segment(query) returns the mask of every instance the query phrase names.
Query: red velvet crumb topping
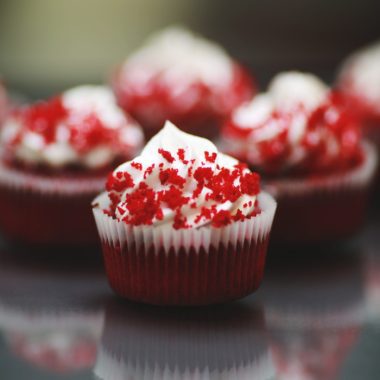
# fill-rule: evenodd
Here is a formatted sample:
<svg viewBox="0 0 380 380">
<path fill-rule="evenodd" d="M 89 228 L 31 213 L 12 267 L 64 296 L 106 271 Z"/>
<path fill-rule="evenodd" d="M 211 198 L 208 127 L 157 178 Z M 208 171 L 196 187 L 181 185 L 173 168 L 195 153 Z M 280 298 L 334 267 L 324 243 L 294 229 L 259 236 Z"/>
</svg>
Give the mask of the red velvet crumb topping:
<svg viewBox="0 0 380 380">
<path fill-rule="evenodd" d="M 178 159 L 168 151 L 162 149 L 158 151 L 168 163 L 181 162 L 184 166 L 184 172 L 188 172 L 188 177 L 185 178 L 179 174 L 179 169 L 161 164 L 157 165 L 153 164 L 145 169 L 144 174 L 144 179 L 135 184 L 130 173 L 117 171 L 109 176 L 106 187 L 111 201 L 111 207 L 106 213 L 116 218 L 115 212 L 118 211 L 118 218 L 131 225 L 152 225 L 155 220 L 162 220 L 164 216 L 164 208 L 168 208 L 174 212 L 173 228 L 177 229 L 190 228 L 191 226 L 187 218 L 184 205 L 196 210 L 198 200 L 211 205 L 207 207 L 201 207 L 199 212 L 194 219 L 195 224 L 202 222 L 209 223 L 215 227 L 222 227 L 236 221 L 241 221 L 256 215 L 258 211 L 257 202 L 254 206 L 252 201 L 247 201 L 244 205 L 242 210 L 237 210 L 232 213 L 228 210 L 218 210 L 217 205 L 224 204 L 228 202 L 234 203 L 241 197 L 245 195 L 254 197 L 260 190 L 260 175 L 248 171 L 245 164 L 240 163 L 231 168 L 221 168 L 215 164 L 218 155 L 205 152 L 206 161 L 215 165 L 211 167 L 202 162 L 199 167 L 194 160 L 185 160 L 185 150 L 179 149 L 177 153 Z M 159 189 L 155 190 L 145 182 L 148 175 L 157 175 L 160 184 Z M 142 163 L 131 162 L 131 168 L 143 170 Z M 184 191 L 187 180 L 194 182 L 188 188 L 193 188 L 192 193 Z M 254 212 L 247 213 L 243 210 L 255 206 Z M 201 199 L 199 194 L 203 194 Z"/>
</svg>

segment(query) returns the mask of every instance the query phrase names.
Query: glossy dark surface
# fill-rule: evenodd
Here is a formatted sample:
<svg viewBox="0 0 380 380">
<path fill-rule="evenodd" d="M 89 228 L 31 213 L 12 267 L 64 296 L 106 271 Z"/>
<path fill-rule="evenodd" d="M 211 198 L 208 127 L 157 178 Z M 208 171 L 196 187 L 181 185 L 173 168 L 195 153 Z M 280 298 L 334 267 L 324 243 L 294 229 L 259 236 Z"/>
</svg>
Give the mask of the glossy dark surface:
<svg viewBox="0 0 380 380">
<path fill-rule="evenodd" d="M 13 380 L 75 379 L 82 380 L 99 377 L 106 380 L 185 379 L 288 379 L 293 380 L 328 379 L 378 379 L 380 371 L 380 259 L 379 221 L 374 215 L 363 231 L 356 237 L 346 243 L 295 250 L 271 249 L 264 281 L 259 292 L 240 301 L 225 305 L 206 308 L 162 308 L 139 305 L 120 300 L 112 294 L 104 276 L 99 252 L 95 249 L 85 252 L 49 250 L 39 254 L 28 249 L 2 246 L 0 260 L 0 379 Z"/>
</svg>

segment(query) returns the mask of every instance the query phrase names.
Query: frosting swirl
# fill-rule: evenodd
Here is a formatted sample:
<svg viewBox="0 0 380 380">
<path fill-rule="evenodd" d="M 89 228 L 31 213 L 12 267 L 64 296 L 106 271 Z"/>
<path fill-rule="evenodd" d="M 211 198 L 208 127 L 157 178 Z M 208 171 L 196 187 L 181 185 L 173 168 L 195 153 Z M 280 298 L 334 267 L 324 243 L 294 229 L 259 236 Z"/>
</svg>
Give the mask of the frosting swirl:
<svg viewBox="0 0 380 380">
<path fill-rule="evenodd" d="M 254 216 L 257 212 L 256 196 L 259 191 L 259 176 L 249 171 L 244 164 L 239 163 L 236 159 L 218 152 L 214 144 L 205 139 L 182 132 L 168 121 L 162 130 L 150 140 L 140 155 L 132 161 L 122 164 L 110 175 L 106 186 L 111 202 L 111 208 L 106 212 L 130 225 L 152 225 L 171 224 L 175 229 L 199 227 L 208 224 L 219 227 Z"/>
<path fill-rule="evenodd" d="M 329 90 L 326 85 L 313 75 L 296 72 L 286 72 L 277 75 L 270 84 L 268 91 L 257 96 L 251 101 L 236 109 L 228 123 L 224 126 L 223 135 L 226 143 L 226 149 L 229 153 L 249 162 L 255 167 L 268 175 L 275 175 L 287 173 L 294 174 L 316 174 L 332 170 L 343 170 L 352 165 L 360 155 L 360 133 L 358 123 L 350 112 L 341 94 Z"/>
<path fill-rule="evenodd" d="M 177 27 L 169 27 L 158 33 L 151 36 L 141 48 L 128 57 L 123 68 L 123 74 L 132 85 L 135 83 L 141 87 L 159 74 L 162 83 L 178 85 L 185 87 L 190 83 L 199 81 L 209 86 L 214 86 L 219 87 L 232 80 L 232 76 L 233 62 L 224 49 L 218 45 L 212 42 L 193 34 L 185 28 Z"/>
<path fill-rule="evenodd" d="M 338 83 L 342 90 L 354 100 L 358 101 L 359 112 L 363 113 L 364 118 L 374 116 L 380 118 L 380 41 L 351 55 L 344 63 L 339 76 Z"/>
<path fill-rule="evenodd" d="M 90 169 L 98 169 L 112 164 L 116 159 L 133 157 L 139 150 L 143 142 L 143 136 L 139 126 L 121 110 L 117 106 L 112 92 L 104 86 L 81 86 L 69 90 L 56 97 L 49 100 L 16 110 L 5 122 L 0 137 L 6 160 L 14 161 L 29 165 L 39 165 L 56 168 L 63 168 L 71 165 L 83 167 Z"/>
</svg>

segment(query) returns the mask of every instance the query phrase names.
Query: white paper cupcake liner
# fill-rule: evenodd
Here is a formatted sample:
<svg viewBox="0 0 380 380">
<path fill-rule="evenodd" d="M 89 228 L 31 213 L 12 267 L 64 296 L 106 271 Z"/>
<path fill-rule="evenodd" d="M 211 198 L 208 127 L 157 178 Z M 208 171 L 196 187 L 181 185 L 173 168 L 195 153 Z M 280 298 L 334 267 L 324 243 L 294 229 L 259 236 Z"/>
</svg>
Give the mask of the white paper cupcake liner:
<svg viewBox="0 0 380 380">
<path fill-rule="evenodd" d="M 212 246 L 217 248 L 220 244 L 227 246 L 229 245 L 235 248 L 239 243 L 252 240 L 259 241 L 265 238 L 269 234 L 272 224 L 276 208 L 276 201 L 268 194 L 263 192 L 258 195 L 258 202 L 261 212 L 256 216 L 240 222 L 233 223 L 221 228 L 217 228 L 212 226 L 203 226 L 199 228 L 175 230 L 172 226 L 168 224 L 155 226 L 131 226 L 117 220 L 107 215 L 103 212 L 109 205 L 108 195 L 106 191 L 93 200 L 93 211 L 101 240 L 112 245 L 120 245 L 121 249 L 125 244 L 130 248 L 140 250 L 142 246 L 148 249 L 153 246 L 157 251 L 162 248 L 167 252 L 172 248 L 176 252 L 183 248 L 187 253 L 194 248 L 197 253 L 202 247 L 206 252 Z"/>
</svg>

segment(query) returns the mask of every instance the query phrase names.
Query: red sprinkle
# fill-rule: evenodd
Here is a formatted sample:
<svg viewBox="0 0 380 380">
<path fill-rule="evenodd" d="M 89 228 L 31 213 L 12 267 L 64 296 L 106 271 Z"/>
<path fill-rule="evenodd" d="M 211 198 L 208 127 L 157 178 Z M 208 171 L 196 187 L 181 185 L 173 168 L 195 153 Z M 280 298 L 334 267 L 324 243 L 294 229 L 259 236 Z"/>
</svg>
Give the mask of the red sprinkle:
<svg viewBox="0 0 380 380">
<path fill-rule="evenodd" d="M 170 163 L 173 163 L 174 162 L 174 158 L 169 151 L 165 150 L 161 148 L 159 150 L 158 148 L 158 153 L 161 154 L 164 159 Z"/>
<path fill-rule="evenodd" d="M 189 161 L 185 159 L 185 150 L 183 148 L 179 148 L 177 152 L 178 157 L 182 163 L 186 164 L 184 165 L 188 164 Z"/>
<path fill-rule="evenodd" d="M 131 166 L 137 170 L 140 170 L 141 172 L 142 168 L 143 168 L 141 163 L 135 162 L 133 162 L 132 161 Z"/>
<path fill-rule="evenodd" d="M 193 209 L 197 207 L 197 201 L 200 194 L 205 191 L 205 200 L 215 203 L 208 207 L 202 207 L 200 212 L 195 218 L 195 223 L 202 221 L 209 222 L 216 227 L 223 227 L 235 221 L 241 221 L 251 216 L 244 215 L 242 210 L 238 210 L 233 216 L 230 211 L 225 210 L 217 211 L 217 204 L 222 204 L 229 201 L 234 202 L 244 194 L 254 196 L 259 192 L 260 178 L 256 173 L 247 172 L 245 164 L 238 164 L 231 168 L 213 169 L 207 166 L 194 167 L 194 162 L 185 159 L 185 149 L 179 149 L 177 153 L 180 161 L 187 166 L 188 175 L 193 177 L 197 185 L 191 196 L 185 196 L 183 189 L 187 179 L 179 175 L 179 169 L 173 167 L 165 168 L 162 163 L 157 167 L 159 180 L 161 184 L 167 187 L 162 190 L 156 191 L 150 187 L 143 181 L 135 185 L 130 174 L 126 172 L 117 172 L 108 178 L 107 185 L 113 209 L 117 208 L 119 214 L 124 222 L 134 225 L 151 225 L 154 221 L 163 219 L 163 208 L 167 207 L 173 211 L 175 215 L 173 225 L 174 229 L 191 228 L 182 209 L 186 204 Z M 136 188 L 127 194 L 124 202 L 120 205 L 121 193 L 132 187 Z M 216 154 L 205 153 L 206 160 L 211 163 L 217 159 Z M 144 171 L 144 179 L 153 172 L 155 165 L 153 164 Z M 166 160 L 174 159 L 170 153 L 164 150 L 159 151 Z M 142 164 L 132 161 L 132 167 L 142 171 Z M 252 207 L 252 201 L 247 201 L 243 207 Z"/>
<path fill-rule="evenodd" d="M 182 177 L 178 175 L 178 171 L 179 170 L 170 168 L 160 171 L 159 176 L 159 178 L 161 182 L 161 184 L 165 185 L 166 184 L 172 184 L 177 186 L 181 188 L 183 188 L 186 181 L 185 178 Z"/>
<path fill-rule="evenodd" d="M 214 151 L 211 155 L 209 152 L 205 151 L 204 153 L 206 161 L 207 161 L 211 163 L 215 163 L 217 157 L 217 153 L 215 152 Z"/>
</svg>

